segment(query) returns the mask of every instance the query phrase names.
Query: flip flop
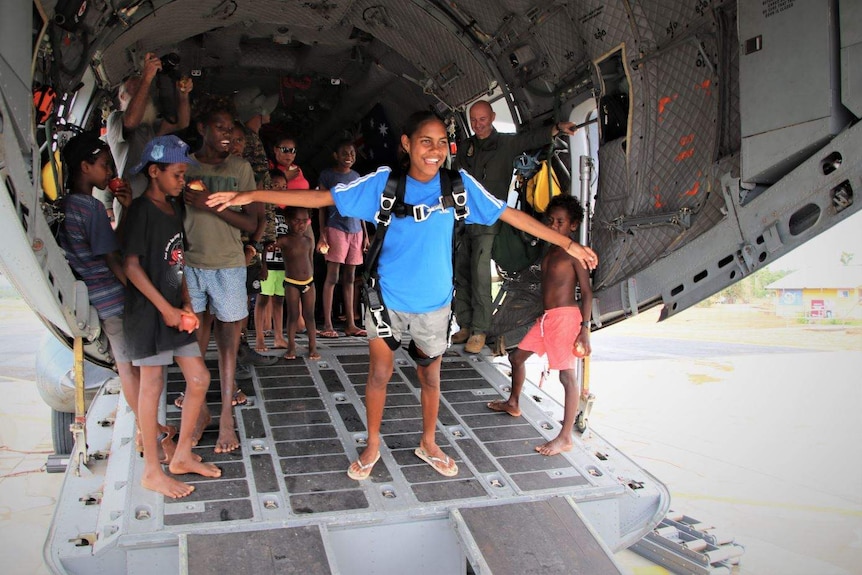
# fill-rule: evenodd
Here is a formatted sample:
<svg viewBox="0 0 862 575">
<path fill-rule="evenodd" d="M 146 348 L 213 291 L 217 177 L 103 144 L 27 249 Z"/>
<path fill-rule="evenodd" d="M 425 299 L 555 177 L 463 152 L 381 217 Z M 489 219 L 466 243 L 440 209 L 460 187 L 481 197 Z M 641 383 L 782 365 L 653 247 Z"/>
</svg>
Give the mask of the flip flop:
<svg viewBox="0 0 862 575">
<path fill-rule="evenodd" d="M 265 352 L 270 351 L 270 348 L 269 348 L 264 345 L 263 347 L 257 347 L 256 345 L 255 350 L 257 352 Z"/>
<path fill-rule="evenodd" d="M 349 478 L 357 481 L 367 479 L 370 475 L 374 466 L 380 458 L 380 452 L 378 452 L 375 458 L 369 464 L 362 464 L 361 459 L 357 459 L 356 462 L 359 468 L 358 472 L 353 471 L 353 464 L 348 469 L 347 474 Z"/>
<path fill-rule="evenodd" d="M 324 330 L 317 332 L 317 336 L 323 338 L 334 339 L 339 337 L 339 333 L 334 330 Z"/>
<path fill-rule="evenodd" d="M 364 329 L 359 329 L 355 332 L 351 332 L 353 333 L 344 332 L 346 336 L 357 337 L 366 337 L 368 332 Z"/>
<path fill-rule="evenodd" d="M 448 477 L 452 477 L 458 474 L 458 468 L 454 461 L 451 460 L 448 455 L 443 459 L 431 456 L 420 446 L 414 452 L 415 455 L 430 465 L 436 471 L 442 475 Z M 451 467 L 449 466 L 451 462 Z"/>
<path fill-rule="evenodd" d="M 184 400 L 184 392 L 180 392 L 179 396 L 174 400 L 174 404 L 177 408 L 182 409 Z"/>
</svg>

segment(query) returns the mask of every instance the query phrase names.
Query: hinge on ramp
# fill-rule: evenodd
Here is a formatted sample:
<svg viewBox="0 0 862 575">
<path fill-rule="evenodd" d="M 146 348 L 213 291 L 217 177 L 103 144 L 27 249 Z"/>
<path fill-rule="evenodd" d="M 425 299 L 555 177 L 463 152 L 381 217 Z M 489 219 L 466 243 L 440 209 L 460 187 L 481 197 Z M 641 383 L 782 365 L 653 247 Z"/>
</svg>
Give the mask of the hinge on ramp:
<svg viewBox="0 0 862 575">
<path fill-rule="evenodd" d="M 733 537 L 717 532 L 715 528 L 683 514 L 670 511 L 654 530 L 632 546 L 631 550 L 675 573 L 701 575 L 729 575 L 733 566 L 739 562 L 739 558 L 744 552 L 744 547 L 734 541 Z"/>
</svg>

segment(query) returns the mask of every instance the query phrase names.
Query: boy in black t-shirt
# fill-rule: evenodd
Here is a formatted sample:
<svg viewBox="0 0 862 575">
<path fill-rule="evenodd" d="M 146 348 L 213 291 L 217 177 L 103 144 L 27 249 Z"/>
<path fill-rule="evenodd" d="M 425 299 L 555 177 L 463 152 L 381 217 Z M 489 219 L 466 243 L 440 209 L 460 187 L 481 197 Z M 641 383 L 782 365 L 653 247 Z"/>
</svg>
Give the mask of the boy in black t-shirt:
<svg viewBox="0 0 862 575">
<path fill-rule="evenodd" d="M 125 314 L 125 335 L 133 365 L 140 367 L 139 424 L 143 435 L 145 464 L 141 486 L 174 498 L 188 496 L 195 488 L 165 474 L 158 459 L 156 444 L 158 432 L 158 410 L 164 385 L 164 368 L 176 360 L 186 380 L 185 397 L 178 445 L 169 465 L 170 472 L 175 475 L 194 473 L 209 477 L 219 477 L 222 471 L 213 464 L 204 463 L 191 451 L 209 418 L 204 404 L 210 378 L 194 333 L 198 326 L 197 316 L 193 313 L 184 276 L 183 223 L 183 204 L 172 200 L 183 192 L 187 165 L 195 161 L 188 157 L 188 146 L 174 135 L 153 138 L 146 146 L 141 161 L 133 170 L 144 173 L 149 182 L 145 194 L 132 203 L 124 226 L 125 252 L 124 270 L 128 279 Z"/>
</svg>

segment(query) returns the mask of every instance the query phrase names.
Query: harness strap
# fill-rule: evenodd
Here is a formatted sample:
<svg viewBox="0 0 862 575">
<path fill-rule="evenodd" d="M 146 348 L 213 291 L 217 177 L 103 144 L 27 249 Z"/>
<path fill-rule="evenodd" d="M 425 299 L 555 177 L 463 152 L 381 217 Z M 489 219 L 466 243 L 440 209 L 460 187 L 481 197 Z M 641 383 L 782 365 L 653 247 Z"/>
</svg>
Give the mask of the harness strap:
<svg viewBox="0 0 862 575">
<path fill-rule="evenodd" d="M 375 220 L 378 224 L 366 258 L 366 268 L 362 292 L 365 303 L 373 319 L 378 336 L 382 338 L 393 351 L 399 347 L 400 341 L 395 338 L 392 331 L 388 311 L 383 301 L 378 282 L 377 266 L 384 239 L 390 223 L 393 209 L 399 202 L 403 203 L 406 185 L 406 177 L 393 178 L 390 174 L 380 200 L 380 208 L 375 215 Z"/>
<path fill-rule="evenodd" d="M 379 289 L 377 267 L 384 239 L 393 214 L 397 217 L 412 217 L 418 222 L 424 221 L 435 211 L 453 208 L 455 213 L 455 229 L 453 233 L 453 268 L 457 238 L 470 212 L 467 203 L 467 195 L 462 178 L 458 172 L 442 169 L 440 173 L 441 194 L 439 203 L 435 206 L 413 205 L 404 202 L 406 190 L 406 175 L 395 178 L 390 175 L 380 198 L 380 207 L 373 218 L 378 224 L 366 258 L 366 269 L 364 276 L 363 296 L 366 305 L 372 316 L 378 336 L 385 340 L 390 349 L 395 350 L 401 344 L 393 335 L 388 312 Z"/>
</svg>

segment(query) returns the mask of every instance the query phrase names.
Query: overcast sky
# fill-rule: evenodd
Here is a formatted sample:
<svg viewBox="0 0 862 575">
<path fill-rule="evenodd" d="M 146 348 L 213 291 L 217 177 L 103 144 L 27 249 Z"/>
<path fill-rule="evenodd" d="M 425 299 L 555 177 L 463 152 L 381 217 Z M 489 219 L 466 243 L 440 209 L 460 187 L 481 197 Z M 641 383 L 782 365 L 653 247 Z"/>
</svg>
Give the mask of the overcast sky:
<svg viewBox="0 0 862 575">
<path fill-rule="evenodd" d="M 843 251 L 855 254 L 852 264 L 862 265 L 862 210 L 807 242 L 784 256 L 768 266 L 771 270 L 795 270 L 811 266 L 817 266 L 830 263 L 840 264 L 840 258 Z"/>
</svg>

